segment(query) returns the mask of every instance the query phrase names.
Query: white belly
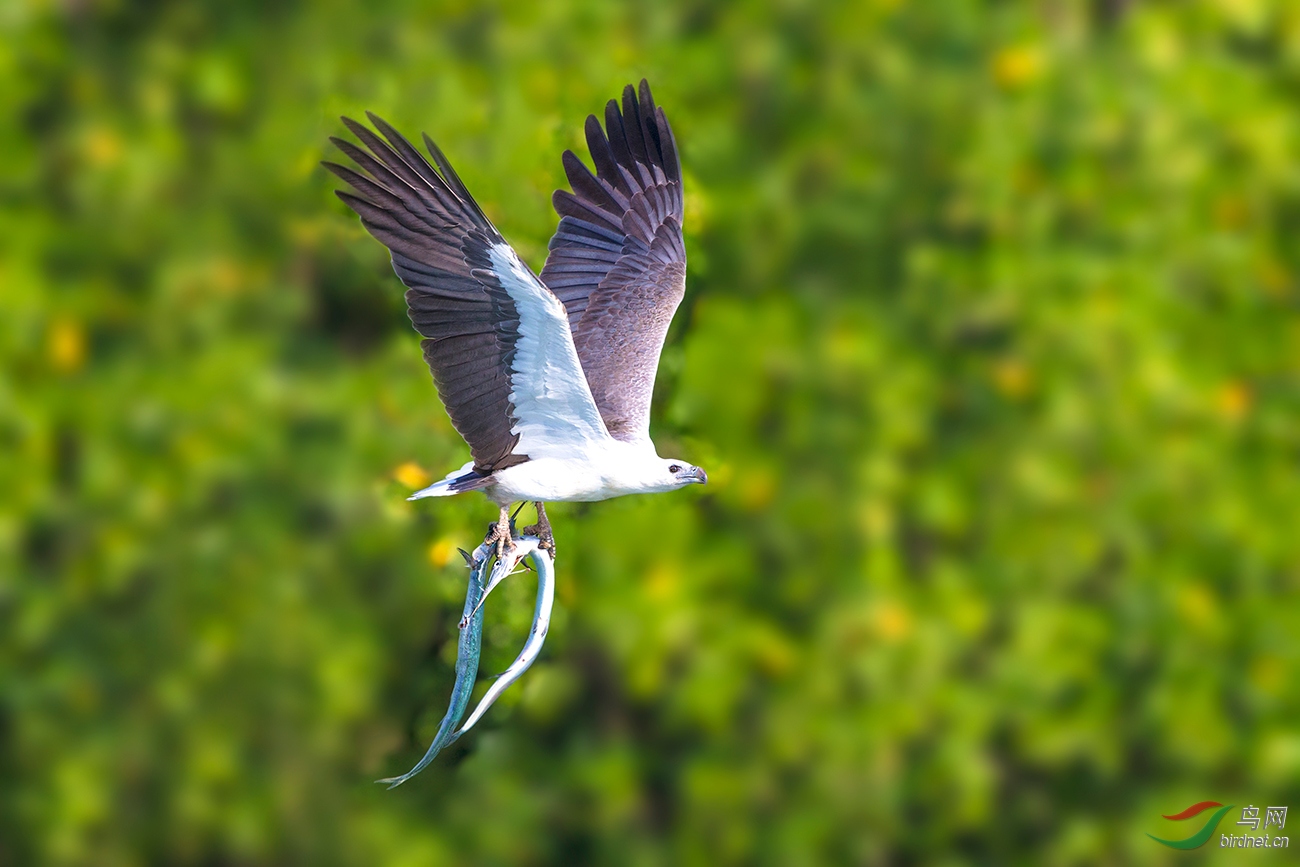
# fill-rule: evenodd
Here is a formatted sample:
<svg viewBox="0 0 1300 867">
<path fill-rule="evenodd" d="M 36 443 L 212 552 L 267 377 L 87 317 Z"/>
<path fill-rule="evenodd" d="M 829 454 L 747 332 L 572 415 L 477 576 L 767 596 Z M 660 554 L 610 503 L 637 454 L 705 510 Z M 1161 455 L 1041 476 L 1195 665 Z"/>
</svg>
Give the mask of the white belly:
<svg viewBox="0 0 1300 867">
<path fill-rule="evenodd" d="M 493 475 L 496 483 L 485 491 L 489 497 L 500 504 L 521 501 L 557 502 L 562 501 L 595 501 L 617 496 L 622 492 L 609 490 L 600 474 L 593 472 L 591 466 L 583 462 L 549 458 L 534 460 L 499 471 Z"/>
<path fill-rule="evenodd" d="M 598 501 L 646 490 L 628 471 L 634 467 L 645 448 L 610 440 L 610 445 L 580 457 L 536 459 L 493 473 L 495 484 L 484 491 L 498 505 L 522 501 L 558 502 L 567 501 Z"/>
</svg>

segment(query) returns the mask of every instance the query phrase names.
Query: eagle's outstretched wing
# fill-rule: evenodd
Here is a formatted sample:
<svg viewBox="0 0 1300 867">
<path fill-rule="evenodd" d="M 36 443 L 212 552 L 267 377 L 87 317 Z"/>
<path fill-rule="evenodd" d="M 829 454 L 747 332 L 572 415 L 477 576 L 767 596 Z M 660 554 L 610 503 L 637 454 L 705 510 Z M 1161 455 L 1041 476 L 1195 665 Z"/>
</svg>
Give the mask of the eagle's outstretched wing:
<svg viewBox="0 0 1300 867">
<path fill-rule="evenodd" d="M 528 269 L 482 213 L 440 150 L 427 136 L 423 137 L 436 169 L 399 133 L 375 115 L 367 114 L 384 139 L 360 123 L 343 117 L 343 121 L 370 151 L 338 138 L 330 139 L 367 174 L 329 162 L 323 164 L 359 193 L 337 193 L 361 218 L 368 231 L 390 249 L 394 268 L 406 287 L 409 318 L 422 336 L 424 355 L 454 426 L 471 448 L 475 471 L 482 475 L 549 454 L 569 455 L 574 447 L 607 435 L 585 380 L 562 302 Z"/>
<path fill-rule="evenodd" d="M 647 81 L 641 80 L 639 97 L 630 85 L 625 88 L 621 110 L 614 99 L 606 106 L 604 131 L 595 115 L 587 117 L 585 133 L 596 171 L 594 176 L 571 150 L 563 153 L 563 165 L 573 192 L 558 190 L 552 199 L 561 219 L 540 279 L 565 303 L 576 348 L 592 394 L 610 435 L 624 441 L 649 440 L 649 413 L 658 361 L 669 325 L 685 291 L 685 251 L 682 233 L 683 198 L 680 162 L 674 137 L 662 109 L 654 105 Z"/>
</svg>

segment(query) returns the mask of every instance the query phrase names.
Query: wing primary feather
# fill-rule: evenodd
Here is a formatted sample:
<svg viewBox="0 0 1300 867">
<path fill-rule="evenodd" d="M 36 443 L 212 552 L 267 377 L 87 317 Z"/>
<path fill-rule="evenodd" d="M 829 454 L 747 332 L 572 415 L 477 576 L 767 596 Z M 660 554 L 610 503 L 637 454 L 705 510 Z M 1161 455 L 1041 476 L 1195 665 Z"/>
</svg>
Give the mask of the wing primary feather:
<svg viewBox="0 0 1300 867">
<path fill-rule="evenodd" d="M 494 240 L 498 240 L 500 237 L 477 203 L 470 194 L 444 154 L 428 135 L 423 133 L 423 141 L 450 190 L 464 206 L 468 207 L 478 219 L 481 228 L 491 230 Z"/>
<path fill-rule="evenodd" d="M 628 145 L 622 117 L 619 110 L 618 101 L 610 100 L 607 104 L 605 113 L 606 123 L 606 131 L 611 151 L 614 157 L 616 166 L 625 171 L 625 166 L 632 165 L 634 161 Z M 635 187 L 628 186 L 625 191 L 630 195 L 635 192 Z"/>
<path fill-rule="evenodd" d="M 656 109 L 656 123 L 660 132 L 661 149 L 663 157 L 663 165 L 670 181 L 675 181 L 680 185 L 682 178 L 680 158 L 674 135 L 662 107 Z"/>
<path fill-rule="evenodd" d="M 435 187 L 444 185 L 442 178 L 438 176 L 436 171 L 411 143 L 386 121 L 372 112 L 366 111 L 367 117 L 402 157 L 404 161 L 422 177 L 430 186 Z"/>
<path fill-rule="evenodd" d="M 636 93 L 631 84 L 625 87 L 623 95 L 623 119 L 624 132 L 627 139 L 629 150 L 633 158 L 637 163 L 648 164 L 650 159 L 642 132 L 643 128 Z"/>
<path fill-rule="evenodd" d="M 363 200 L 379 207 L 408 229 L 423 235 L 430 235 L 429 230 L 446 230 L 448 223 L 431 220 L 427 214 L 421 212 L 425 209 L 412 210 L 398 197 L 381 185 L 343 166 L 330 163 L 323 163 L 328 169 L 365 196 Z"/>
<path fill-rule="evenodd" d="M 631 191 L 617 187 L 621 179 L 616 168 L 616 158 L 598 118 L 594 114 L 588 116 L 585 126 L 585 135 L 589 151 L 597 170 L 597 176 L 626 195 L 630 195 Z"/>
<path fill-rule="evenodd" d="M 324 165 L 356 192 L 337 191 L 339 198 L 360 216 L 363 225 L 391 251 L 394 270 L 406 285 L 408 317 L 423 336 L 422 351 L 454 425 L 471 447 L 474 470 L 486 478 L 496 471 L 526 461 L 528 456 L 514 453 L 521 438 L 511 431 L 516 422 L 511 397 L 509 365 L 519 324 L 512 302 L 494 298 L 484 280 L 496 284 L 496 274 L 475 271 L 476 265 L 489 263 L 484 247 L 502 241 L 439 149 L 425 136 L 434 163 L 425 159 L 406 138 L 373 113 L 366 114 L 379 133 L 347 117 L 343 125 L 360 140 L 361 146 L 335 136 L 332 140 L 357 168 L 330 163 Z"/>
<path fill-rule="evenodd" d="M 401 178 L 371 154 L 344 139 L 333 137 L 329 140 L 350 158 L 364 169 L 393 195 L 405 202 L 409 202 L 411 197 L 418 199 L 418 195 L 405 180 Z"/>
<path fill-rule="evenodd" d="M 681 237 L 683 205 L 679 151 L 663 108 L 655 103 L 647 79 L 623 89 L 620 100 L 611 100 L 604 106 L 603 127 L 597 114 L 586 118 L 585 136 L 595 172 L 570 152 L 561 159 L 571 190 L 557 190 L 552 201 L 560 219 L 541 278 L 565 306 L 584 373 L 608 431 L 618 439 L 637 440 L 648 438 L 648 415 L 658 357 L 672 316 L 684 293 L 685 252 Z"/>
<path fill-rule="evenodd" d="M 642 119 L 648 118 L 653 119 L 656 114 L 656 106 L 647 79 L 643 77 L 639 85 L 638 92 L 639 105 Z M 654 140 L 657 151 L 655 157 L 662 158 L 662 151 L 658 149 L 657 129 L 654 134 Z M 649 134 L 646 142 L 650 141 Z"/>
<path fill-rule="evenodd" d="M 575 192 L 593 200 L 598 206 L 611 210 L 618 207 L 619 203 L 606 185 L 601 182 L 571 150 L 566 150 L 561 157 L 566 176 Z"/>
<path fill-rule="evenodd" d="M 344 116 L 342 121 L 386 168 L 399 178 L 418 195 L 422 187 L 428 188 L 429 182 L 403 160 L 386 142 L 364 125 Z"/>
<path fill-rule="evenodd" d="M 374 226 L 405 240 L 418 243 L 421 232 L 412 229 L 403 224 L 392 211 L 346 191 L 336 190 L 336 196 L 342 200 L 359 215 L 368 226 Z"/>
</svg>

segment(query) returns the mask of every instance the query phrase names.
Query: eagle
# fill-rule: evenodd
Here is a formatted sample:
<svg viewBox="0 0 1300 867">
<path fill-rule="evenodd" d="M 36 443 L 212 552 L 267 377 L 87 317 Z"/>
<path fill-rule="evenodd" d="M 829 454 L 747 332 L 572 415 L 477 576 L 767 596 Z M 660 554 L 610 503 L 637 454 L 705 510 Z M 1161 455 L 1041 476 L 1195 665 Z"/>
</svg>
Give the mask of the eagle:
<svg viewBox="0 0 1300 867">
<path fill-rule="evenodd" d="M 435 142 L 422 135 L 431 161 L 388 123 L 367 111 L 374 130 L 345 116 L 341 120 L 363 146 L 332 136 L 331 140 L 361 171 L 328 161 L 322 164 L 354 190 L 335 192 L 360 218 L 366 230 L 389 249 L 393 268 L 405 287 L 409 318 L 422 339 L 423 354 L 453 425 L 469 447 L 472 460 L 408 499 L 482 491 L 501 510 L 486 539 L 502 557 L 514 544 L 509 509 L 516 502 L 534 502 L 539 523 L 527 529 L 553 557 L 555 544 L 543 503 L 561 501 L 598 501 L 630 494 L 664 492 L 707 482 L 706 471 L 681 459 L 660 457 L 649 435 L 649 417 L 658 361 L 671 320 L 685 293 L 684 201 L 680 158 L 671 127 L 644 79 L 605 106 L 604 128 L 594 114 L 587 118 L 584 131 L 595 173 L 568 149 L 561 159 L 571 190 L 556 190 L 552 202 L 560 218 L 541 275 L 534 274 L 486 217 Z"/>
</svg>

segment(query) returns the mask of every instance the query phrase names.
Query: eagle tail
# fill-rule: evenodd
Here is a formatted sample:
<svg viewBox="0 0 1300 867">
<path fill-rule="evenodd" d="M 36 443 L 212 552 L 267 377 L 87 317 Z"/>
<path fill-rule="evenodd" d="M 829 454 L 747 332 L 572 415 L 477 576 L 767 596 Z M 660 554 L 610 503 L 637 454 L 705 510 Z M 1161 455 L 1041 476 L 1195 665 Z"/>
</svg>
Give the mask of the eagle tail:
<svg viewBox="0 0 1300 867">
<path fill-rule="evenodd" d="M 450 496 L 469 491 L 480 490 L 488 486 L 492 481 L 491 474 L 484 474 L 474 469 L 472 460 L 449 474 L 441 480 L 412 494 L 407 500 L 415 500 L 430 497 Z"/>
</svg>

